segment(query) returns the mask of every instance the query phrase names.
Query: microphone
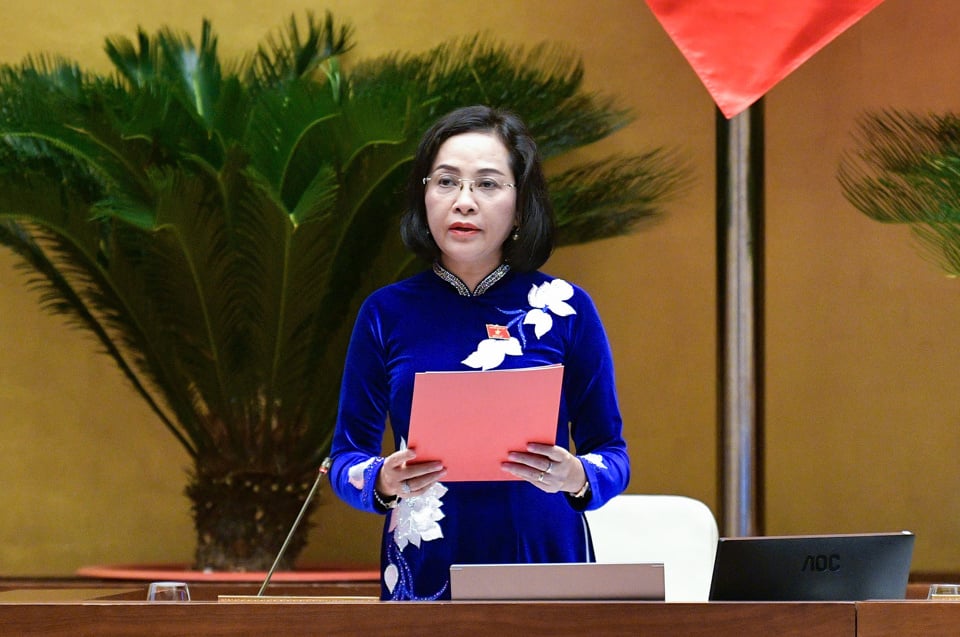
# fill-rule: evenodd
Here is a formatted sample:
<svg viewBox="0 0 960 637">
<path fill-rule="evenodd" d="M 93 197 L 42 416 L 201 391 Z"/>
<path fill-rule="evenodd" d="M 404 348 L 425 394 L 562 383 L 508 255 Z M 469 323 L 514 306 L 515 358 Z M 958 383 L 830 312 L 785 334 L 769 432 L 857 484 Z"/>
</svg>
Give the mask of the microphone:
<svg viewBox="0 0 960 637">
<path fill-rule="evenodd" d="M 315 495 L 318 491 L 322 480 L 327 474 L 332 464 L 332 460 L 329 456 L 324 459 L 320 466 L 317 477 L 310 491 L 307 496 L 303 505 L 279 551 L 258 592 L 256 597 L 261 597 L 269 584 L 274 573 L 286 550 L 288 545 L 306 512 L 309 505 Z"/>
</svg>

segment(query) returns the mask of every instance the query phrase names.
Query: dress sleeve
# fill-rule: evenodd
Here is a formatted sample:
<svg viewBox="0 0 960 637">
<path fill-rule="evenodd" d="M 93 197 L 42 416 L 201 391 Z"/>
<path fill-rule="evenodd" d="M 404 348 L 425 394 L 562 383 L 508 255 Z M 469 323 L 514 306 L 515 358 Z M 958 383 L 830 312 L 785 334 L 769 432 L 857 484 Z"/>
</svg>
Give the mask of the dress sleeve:
<svg viewBox="0 0 960 637">
<path fill-rule="evenodd" d="M 582 289 L 576 289 L 582 300 L 578 305 L 565 366 L 564 390 L 576 453 L 581 461 L 590 487 L 587 498 L 567 497 L 572 507 L 581 510 L 590 510 L 598 508 L 625 489 L 630 479 L 630 461 L 623 435 L 622 419 L 617 398 L 612 353 L 598 312 L 592 300 Z"/>
<path fill-rule="evenodd" d="M 332 464 L 330 475 L 331 485 L 336 494 L 350 505 L 365 511 L 383 513 L 387 510 L 377 504 L 374 494 L 374 488 L 383 460 L 380 455 L 388 407 L 389 391 L 381 326 L 375 303 L 368 299 L 361 307 L 354 327 L 345 362 L 336 425 L 331 449 Z"/>
</svg>

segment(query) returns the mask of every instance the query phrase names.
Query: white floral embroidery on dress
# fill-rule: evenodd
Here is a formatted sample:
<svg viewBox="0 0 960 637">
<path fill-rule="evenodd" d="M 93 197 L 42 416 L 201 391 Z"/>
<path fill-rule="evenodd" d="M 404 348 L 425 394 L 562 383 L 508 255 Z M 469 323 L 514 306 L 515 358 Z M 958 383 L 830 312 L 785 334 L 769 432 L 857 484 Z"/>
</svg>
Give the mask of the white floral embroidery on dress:
<svg viewBox="0 0 960 637">
<path fill-rule="evenodd" d="M 516 314 L 523 314 L 522 325 L 534 325 L 534 332 L 538 340 L 553 328 L 553 315 L 564 317 L 576 314 L 575 310 L 566 302 L 574 295 L 574 287 L 562 279 L 554 279 L 539 286 L 533 285 L 528 295 L 528 301 L 532 308 L 526 312 L 519 310 Z M 486 370 L 498 367 L 508 355 L 518 356 L 523 354 L 521 342 L 514 337 L 507 339 L 484 339 L 479 342 L 476 350 L 461 362 L 471 368 Z M 508 327 L 521 321 L 511 320 Z"/>
<path fill-rule="evenodd" d="M 561 279 L 554 279 L 539 286 L 534 285 L 528 294 L 528 301 L 533 308 L 525 315 L 524 324 L 533 324 L 536 336 L 540 338 L 552 328 L 553 322 L 553 317 L 542 308 L 545 308 L 558 316 L 569 316 L 576 312 L 566 301 L 572 297 L 574 291 L 572 285 Z"/>
<path fill-rule="evenodd" d="M 607 467 L 604 463 L 601 455 L 593 453 L 589 453 L 580 457 L 584 460 L 602 469 L 607 469 Z"/>
<path fill-rule="evenodd" d="M 514 336 L 507 339 L 484 339 L 478 345 L 477 350 L 468 356 L 462 363 L 474 369 L 479 368 L 485 371 L 499 366 L 508 354 L 516 356 L 522 355 L 522 349 L 519 341 Z"/>
<path fill-rule="evenodd" d="M 352 466 L 348 471 L 348 479 L 350 484 L 358 490 L 362 491 L 365 484 L 365 471 L 371 464 L 377 460 L 377 457 L 372 457 L 365 461 Z"/>
<path fill-rule="evenodd" d="M 430 541 L 444 537 L 438 521 L 445 517 L 444 513 L 440 510 L 443 505 L 442 497 L 449 490 L 441 483 L 435 483 L 422 495 L 409 498 L 402 498 L 392 513 L 389 531 L 393 533 L 393 540 L 401 551 L 409 544 L 419 547 L 422 541 Z"/>
<path fill-rule="evenodd" d="M 389 564 L 384 571 L 384 582 L 389 592 L 393 592 L 399 579 L 399 568 L 394 564 Z"/>
</svg>

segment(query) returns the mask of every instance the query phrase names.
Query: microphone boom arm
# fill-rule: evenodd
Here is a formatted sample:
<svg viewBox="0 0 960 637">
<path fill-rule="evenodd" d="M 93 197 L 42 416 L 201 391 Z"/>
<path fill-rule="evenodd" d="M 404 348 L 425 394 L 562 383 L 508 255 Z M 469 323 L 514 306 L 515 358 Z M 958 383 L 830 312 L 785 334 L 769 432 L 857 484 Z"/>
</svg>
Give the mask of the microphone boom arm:
<svg viewBox="0 0 960 637">
<path fill-rule="evenodd" d="M 328 456 L 321 464 L 317 477 L 310 491 L 307 496 L 303 505 L 262 584 L 256 596 L 261 597 L 269 584 L 275 571 L 283 556 L 294 534 L 306 512 L 309 505 L 315 495 L 319 489 L 322 479 L 327 475 L 332 463 L 332 459 Z"/>
</svg>

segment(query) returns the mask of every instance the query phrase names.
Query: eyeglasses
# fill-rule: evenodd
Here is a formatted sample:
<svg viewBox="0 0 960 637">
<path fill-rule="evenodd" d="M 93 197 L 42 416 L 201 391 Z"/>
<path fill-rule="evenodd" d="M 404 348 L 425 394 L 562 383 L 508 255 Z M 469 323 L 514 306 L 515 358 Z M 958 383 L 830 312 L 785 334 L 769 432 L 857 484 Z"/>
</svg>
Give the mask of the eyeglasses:
<svg viewBox="0 0 960 637">
<path fill-rule="evenodd" d="M 449 196 L 461 191 L 465 184 L 469 184 L 470 191 L 484 196 L 488 198 L 494 198 L 506 189 L 517 187 L 512 183 L 503 183 L 492 177 L 486 176 L 474 179 L 462 178 L 448 174 L 440 174 L 423 178 L 423 183 L 432 191 L 441 196 Z"/>
</svg>

